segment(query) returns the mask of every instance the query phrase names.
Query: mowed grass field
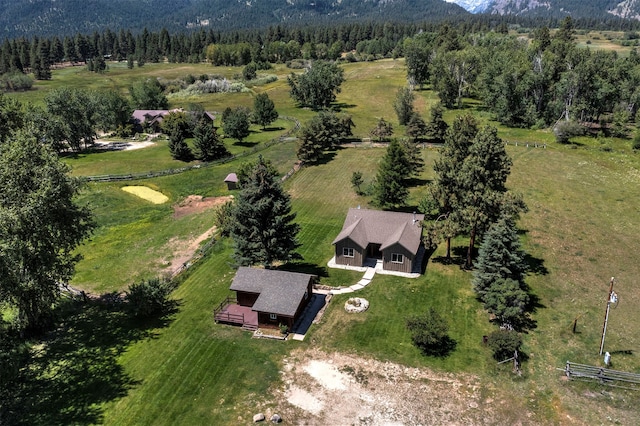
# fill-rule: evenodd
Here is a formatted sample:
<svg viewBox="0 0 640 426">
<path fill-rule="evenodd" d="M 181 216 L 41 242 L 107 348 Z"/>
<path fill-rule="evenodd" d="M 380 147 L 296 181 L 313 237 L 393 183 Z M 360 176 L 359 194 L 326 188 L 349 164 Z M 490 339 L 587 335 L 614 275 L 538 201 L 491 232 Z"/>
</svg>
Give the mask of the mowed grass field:
<svg viewBox="0 0 640 426">
<path fill-rule="evenodd" d="M 526 280 L 541 304 L 533 316 L 538 326 L 525 336 L 523 377 L 513 375 L 508 366 L 498 367 L 481 341 L 494 327 L 471 291 L 471 273 L 437 261 L 444 251 L 441 246 L 428 261 L 425 276 L 412 280 L 379 275 L 360 294 L 371 302 L 370 310 L 359 316 L 347 316 L 342 309 L 346 297 L 335 296 L 320 323 L 313 326 L 304 342 L 252 340 L 246 332 L 214 324 L 211 311 L 227 294 L 233 275 L 230 240 L 218 241 L 212 252 L 185 275 L 173 296 L 180 302 L 176 313 L 164 324 L 152 325 L 147 337 L 104 345 L 119 373 L 111 379 L 105 374 L 103 387 L 73 387 L 55 407 L 39 414 L 40 424 L 51 424 L 63 418 L 71 423 L 142 424 L 250 424 L 252 414 L 273 407 L 273 391 L 282 387 L 278 373 L 282 358 L 295 349 L 312 347 L 327 351 L 342 351 L 440 371 L 478 374 L 490 395 L 494 391 L 511 396 L 508 404 L 497 409 L 511 412 L 524 423 L 569 424 L 636 423 L 640 415 L 635 392 L 564 381 L 558 369 L 568 361 L 602 366 L 598 352 L 609 279 L 615 275 L 620 302 L 611 313 L 605 349 L 613 354 L 613 368 L 640 373 L 640 309 L 640 298 L 637 230 L 639 226 L 640 158 L 629 150 L 630 141 L 581 139 L 579 147 L 555 145 L 549 132 L 499 128 L 501 138 L 520 145 L 506 147 L 514 162 L 507 186 L 522 193 L 530 211 L 518 222 L 531 270 Z M 228 194 L 222 178 L 250 156 L 222 165 L 134 183 L 147 186 L 170 197 L 168 203 L 156 206 L 119 189 L 131 183 L 89 184 L 79 201 L 93 206 L 99 227 L 91 240 L 78 251 L 85 257 L 72 284 L 95 292 L 119 290 L 140 279 L 163 273 L 164 261 L 172 255 L 172 240 L 186 240 L 211 228 L 214 214 L 210 211 L 175 219 L 171 205 L 190 195 L 216 196 Z M 337 149 L 320 165 L 302 169 L 284 183 L 301 227 L 299 238 L 304 259 L 293 268 L 319 274 L 324 285 L 351 285 L 361 278 L 360 273 L 325 268 L 333 252 L 331 242 L 340 230 L 348 207 L 367 206 L 370 199 L 356 195 L 349 182 L 353 171 L 362 171 L 367 184 L 374 177 L 385 148 L 362 147 Z M 364 137 L 377 116 L 396 122 L 391 106 L 396 89 L 405 83 L 402 61 L 386 61 L 345 65 L 346 82 L 338 100 L 354 118 L 357 134 Z M 423 357 L 411 343 L 405 324 L 406 317 L 424 311 L 433 306 L 447 318 L 457 349 L 447 358 Z M 283 175 L 295 162 L 295 142 L 285 142 L 261 151 Z M 259 90 L 268 90 L 281 113 L 306 119 L 313 113 L 296 109 L 288 98 L 286 84 L 281 80 Z M 92 175 L 92 165 L 106 153 L 65 160 Z M 251 101 L 251 93 L 204 101 L 213 107 Z M 431 180 L 438 149 L 422 150 L 426 165 L 422 180 Z M 418 93 L 417 107 L 425 117 L 436 96 L 429 89 Z M 112 164 L 131 161 L 133 152 L 112 153 Z M 412 187 L 409 205 L 416 206 L 424 189 Z M 462 237 L 454 241 L 454 253 L 462 253 L 467 241 Z M 150 147 L 134 155 L 161 156 Z M 526 142 L 548 143 L 546 148 L 525 147 Z M 472 109 L 482 122 L 490 122 L 490 117 Z M 92 417 L 72 416 L 92 408 Z M 106 384 L 116 389 L 105 396 L 101 390 Z M 451 119 L 460 111 L 447 111 L 446 118 Z M 577 334 L 572 333 L 572 323 L 577 319 Z M 168 64 L 156 68 L 169 74 Z"/>
</svg>

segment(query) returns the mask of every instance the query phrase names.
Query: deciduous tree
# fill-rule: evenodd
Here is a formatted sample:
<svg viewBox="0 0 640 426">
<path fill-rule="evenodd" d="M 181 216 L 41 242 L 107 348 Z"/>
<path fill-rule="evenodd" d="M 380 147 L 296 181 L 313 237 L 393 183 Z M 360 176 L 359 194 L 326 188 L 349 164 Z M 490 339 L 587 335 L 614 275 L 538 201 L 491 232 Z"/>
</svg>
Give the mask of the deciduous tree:
<svg viewBox="0 0 640 426">
<path fill-rule="evenodd" d="M 293 100 L 297 102 L 299 106 L 306 106 L 316 110 L 327 108 L 336 100 L 336 96 L 341 90 L 340 86 L 344 81 L 344 71 L 336 63 L 323 61 L 316 61 L 302 74 L 292 74 L 286 79 L 291 89 L 290 94 Z"/>
<path fill-rule="evenodd" d="M 267 93 L 261 93 L 255 96 L 254 103 L 254 108 L 252 116 L 252 121 L 257 124 L 261 125 L 263 130 L 264 130 L 266 126 L 274 122 L 278 117 L 278 113 L 275 109 L 274 103 L 269 97 Z"/>
<path fill-rule="evenodd" d="M 225 136 L 231 138 L 235 139 L 240 142 L 250 134 L 250 120 L 249 122 L 250 112 L 248 108 L 240 106 L 230 109 L 228 113 L 224 115 L 222 125 Z"/>
<path fill-rule="evenodd" d="M 80 187 L 80 181 L 69 176 L 69 169 L 49 147 L 27 133 L 19 132 L 0 145 L 0 245 L 0 301 L 17 310 L 20 324 L 28 330 L 41 330 L 50 324 L 52 308 L 60 296 L 60 284 L 68 282 L 74 272 L 74 266 L 80 258 L 75 249 L 90 233 L 94 225 L 89 209 L 76 203 L 75 199 Z"/>
<path fill-rule="evenodd" d="M 412 90 L 408 87 L 403 87 L 398 90 L 393 106 L 398 118 L 400 125 L 406 125 L 409 121 L 414 113 L 414 108 L 413 104 L 415 96 Z"/>
<path fill-rule="evenodd" d="M 157 110 L 163 110 L 168 108 L 168 98 L 164 95 L 162 87 L 157 79 L 146 79 L 134 83 L 129 89 L 133 104 L 136 109 Z M 139 59 L 137 64 L 141 66 Z"/>
</svg>

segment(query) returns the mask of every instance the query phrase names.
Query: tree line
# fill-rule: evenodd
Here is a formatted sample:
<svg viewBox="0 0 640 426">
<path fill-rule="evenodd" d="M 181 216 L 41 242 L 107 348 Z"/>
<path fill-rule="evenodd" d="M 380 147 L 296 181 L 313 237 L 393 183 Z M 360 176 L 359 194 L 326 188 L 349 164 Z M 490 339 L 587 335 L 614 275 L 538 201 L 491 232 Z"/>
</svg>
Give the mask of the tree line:
<svg viewBox="0 0 640 426">
<path fill-rule="evenodd" d="M 138 32 L 122 29 L 115 31 L 107 29 L 89 34 L 78 33 L 74 36 L 60 36 L 5 39 L 0 46 L 0 75 L 11 73 L 33 73 L 36 79 L 49 79 L 51 66 L 65 62 L 80 63 L 110 59 L 116 61 L 158 62 L 166 60 L 175 63 L 195 63 L 207 60 L 216 65 L 229 65 L 242 66 L 254 62 L 285 62 L 300 58 L 336 60 L 343 52 L 357 52 L 350 59 L 372 59 L 383 57 L 419 56 L 426 46 L 433 47 L 433 36 L 448 30 L 458 38 L 458 42 L 445 47 L 460 53 L 437 56 L 440 63 L 458 60 L 458 55 L 468 53 L 468 47 L 480 43 L 485 50 L 494 48 L 511 49 L 510 53 L 517 53 L 521 45 L 499 41 L 478 34 L 507 32 L 510 24 L 523 29 L 559 25 L 557 20 L 517 20 L 507 17 L 482 17 L 476 16 L 444 23 L 440 22 L 403 23 L 393 22 L 353 22 L 334 25 L 313 26 L 277 25 L 262 29 L 226 31 L 202 28 L 196 31 L 171 33 L 165 28 L 155 32 L 145 28 Z M 634 30 L 633 23 L 610 24 L 577 19 L 573 24 L 585 28 L 613 27 L 617 29 Z M 19 89 L 26 88 L 17 80 L 12 83 Z M 441 48 L 442 44 L 438 42 L 436 48 Z M 423 77 L 417 74 L 418 82 Z"/>
<path fill-rule="evenodd" d="M 405 40 L 404 47 L 409 81 L 415 87 L 428 86 L 437 92 L 442 103 L 449 108 L 461 108 L 466 97 L 480 99 L 498 122 L 513 127 L 538 128 L 555 126 L 560 142 L 580 131 L 580 126 L 570 127 L 564 123 L 572 122 L 580 124 L 588 123 L 608 135 L 623 137 L 627 136 L 627 124 L 636 119 L 640 104 L 640 57 L 635 49 L 626 57 L 621 57 L 614 51 L 593 50 L 578 47 L 575 41 L 575 26 L 572 18 L 566 18 L 553 36 L 547 27 L 537 28 L 529 37 L 516 37 L 495 33 L 461 35 L 453 28 L 444 26 L 436 33 L 424 33 Z"/>
</svg>

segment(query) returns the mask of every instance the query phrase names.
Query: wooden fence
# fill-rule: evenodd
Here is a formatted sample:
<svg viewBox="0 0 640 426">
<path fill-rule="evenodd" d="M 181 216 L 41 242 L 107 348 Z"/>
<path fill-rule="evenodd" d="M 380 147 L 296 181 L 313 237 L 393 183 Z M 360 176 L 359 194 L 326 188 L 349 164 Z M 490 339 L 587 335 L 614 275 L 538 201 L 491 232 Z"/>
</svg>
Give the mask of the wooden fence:
<svg viewBox="0 0 640 426">
<path fill-rule="evenodd" d="M 292 117 L 282 116 L 281 119 L 291 121 L 295 124 L 291 129 L 280 136 L 265 143 L 257 145 L 251 149 L 246 150 L 238 154 L 210 162 L 193 165 L 179 168 L 156 171 L 152 171 L 140 173 L 117 175 L 103 175 L 82 177 L 84 180 L 90 182 L 105 182 L 128 181 L 146 179 L 159 177 L 178 174 L 197 169 L 204 168 L 226 163 L 231 161 L 263 150 L 278 143 L 288 140 L 294 132 L 300 128 L 300 122 Z"/>
<path fill-rule="evenodd" d="M 636 390 L 640 390 L 640 374 L 619 371 L 600 367 L 574 363 L 567 361 L 566 365 L 563 371 L 568 378 L 574 380 L 584 380 L 597 381 L 603 384 L 616 387 L 621 387 Z"/>
</svg>

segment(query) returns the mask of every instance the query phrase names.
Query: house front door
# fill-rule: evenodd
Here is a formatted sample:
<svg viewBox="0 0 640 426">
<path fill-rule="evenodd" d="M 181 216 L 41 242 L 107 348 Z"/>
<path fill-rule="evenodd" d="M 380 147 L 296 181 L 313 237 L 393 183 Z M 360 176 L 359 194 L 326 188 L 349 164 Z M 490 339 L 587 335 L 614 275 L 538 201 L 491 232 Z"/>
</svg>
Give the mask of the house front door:
<svg viewBox="0 0 640 426">
<path fill-rule="evenodd" d="M 378 259 L 382 259 L 382 253 L 380 250 L 381 244 L 376 244 L 372 243 L 368 245 L 367 250 L 367 257 L 372 258 Z"/>
</svg>

